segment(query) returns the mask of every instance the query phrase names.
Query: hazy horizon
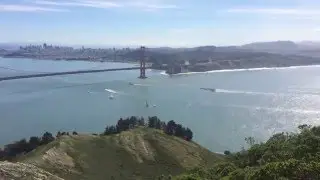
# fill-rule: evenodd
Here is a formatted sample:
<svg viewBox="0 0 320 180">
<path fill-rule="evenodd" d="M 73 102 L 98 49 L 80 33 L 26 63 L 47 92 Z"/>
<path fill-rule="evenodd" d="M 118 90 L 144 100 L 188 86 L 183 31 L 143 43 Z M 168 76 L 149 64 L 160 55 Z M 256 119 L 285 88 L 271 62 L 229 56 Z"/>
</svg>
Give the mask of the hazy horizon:
<svg viewBox="0 0 320 180">
<path fill-rule="evenodd" d="M 80 48 L 83 46 L 89 48 L 114 48 L 112 47 L 121 48 L 127 48 L 125 47 L 132 48 L 137 48 L 141 46 L 142 45 L 129 45 L 131 44 L 126 45 L 108 44 L 103 44 L 99 45 L 95 44 L 75 44 L 53 43 L 42 41 L 44 42 L 0 42 L 0 46 L 3 45 L 21 46 L 34 45 L 42 45 L 45 43 L 49 45 L 65 46 L 69 47 Z M 163 45 L 165 46 L 155 45 L 148 46 L 146 47 L 153 48 L 190 48 L 207 46 L 226 47 L 237 46 L 241 46 L 254 43 L 260 43 L 279 42 L 292 42 L 298 44 L 312 43 L 317 45 L 319 44 L 320 46 L 320 41 L 305 40 L 301 41 L 281 40 L 276 40 L 272 41 L 264 41 L 250 42 L 246 44 L 240 44 L 234 45 L 236 44 L 226 45 L 221 45 L 221 46 L 214 44 L 206 44 L 194 46 L 175 46 Z"/>
</svg>

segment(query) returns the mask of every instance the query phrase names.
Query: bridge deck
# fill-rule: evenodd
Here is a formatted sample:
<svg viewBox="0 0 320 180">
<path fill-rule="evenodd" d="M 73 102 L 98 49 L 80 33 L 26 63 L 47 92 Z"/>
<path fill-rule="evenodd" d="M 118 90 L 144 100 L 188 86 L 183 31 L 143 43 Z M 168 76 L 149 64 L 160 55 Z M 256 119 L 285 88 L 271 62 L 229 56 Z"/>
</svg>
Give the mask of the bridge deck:
<svg viewBox="0 0 320 180">
<path fill-rule="evenodd" d="M 55 76 L 64 75 L 78 74 L 95 73 L 102 72 L 115 71 L 132 70 L 140 69 L 140 67 L 131 67 L 129 68 L 119 68 L 109 69 L 91 70 L 85 70 L 71 71 L 63 72 L 45 73 L 36 74 L 24 75 L 13 76 L 5 77 L 0 77 L 0 81 L 12 80 L 19 79 L 23 79 L 39 77 Z M 146 67 L 146 69 L 149 69 L 151 67 Z"/>
</svg>

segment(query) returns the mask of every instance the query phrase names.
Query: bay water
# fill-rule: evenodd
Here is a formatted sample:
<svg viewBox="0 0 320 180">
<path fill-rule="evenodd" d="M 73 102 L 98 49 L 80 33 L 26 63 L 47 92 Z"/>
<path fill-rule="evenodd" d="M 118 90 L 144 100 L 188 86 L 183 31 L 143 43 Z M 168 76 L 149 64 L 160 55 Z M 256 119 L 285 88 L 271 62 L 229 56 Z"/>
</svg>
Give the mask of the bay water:
<svg viewBox="0 0 320 180">
<path fill-rule="evenodd" d="M 320 66 L 311 66 L 309 67 L 299 67 L 218 71 L 199 73 L 189 73 L 169 76 L 160 71 L 154 70 L 147 70 L 148 78 L 143 80 L 136 78 L 140 75 L 138 70 L 71 75 L 26 79 L 0 82 L 0 144 L 4 144 L 34 135 L 41 136 L 46 130 L 55 134 L 58 131 L 74 131 L 88 133 L 99 133 L 104 131 L 105 126 L 115 124 L 120 117 L 135 116 L 156 116 L 165 121 L 174 120 L 192 129 L 195 141 L 215 152 L 222 152 L 226 150 L 236 151 L 245 145 L 244 137 L 252 136 L 262 142 L 275 133 L 285 131 L 296 131 L 298 125 L 303 124 L 320 125 Z M 75 61 L 59 61 L 0 58 L 0 77 L 16 75 L 77 70 L 128 67 L 135 66 L 134 64 Z M 216 92 L 205 91 L 199 88 L 215 88 Z M 146 100 L 150 105 L 147 109 L 145 105 Z M 112 94 L 115 99 L 108 98 Z"/>
</svg>

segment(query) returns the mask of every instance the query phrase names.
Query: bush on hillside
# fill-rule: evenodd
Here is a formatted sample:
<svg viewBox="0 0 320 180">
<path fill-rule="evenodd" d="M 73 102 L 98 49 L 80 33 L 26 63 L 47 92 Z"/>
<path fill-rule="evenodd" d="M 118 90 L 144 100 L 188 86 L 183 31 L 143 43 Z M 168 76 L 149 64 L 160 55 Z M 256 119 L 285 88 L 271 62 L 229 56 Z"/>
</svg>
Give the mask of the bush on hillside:
<svg viewBox="0 0 320 180">
<path fill-rule="evenodd" d="M 224 155 L 228 155 L 227 156 L 231 154 L 231 152 L 227 150 L 225 152 L 224 150 Z"/>
<path fill-rule="evenodd" d="M 203 169 L 196 171 L 198 172 L 191 171 L 185 176 L 181 176 L 176 179 L 186 180 L 190 177 L 202 179 L 207 179 L 208 174 L 218 177 L 218 179 L 243 180 L 258 180 L 265 179 L 267 180 L 272 179 L 287 180 L 291 179 L 302 180 L 313 180 L 320 179 L 320 150 L 319 146 L 320 142 L 320 126 L 313 127 L 308 125 L 299 125 L 300 133 L 278 133 L 269 138 L 269 140 L 264 143 L 257 144 L 253 138 L 247 138 L 245 139 L 251 147 L 247 150 L 243 150 L 236 153 L 231 153 L 227 152 L 227 162 L 218 164 L 211 169 Z"/>
<path fill-rule="evenodd" d="M 150 128 L 161 129 L 163 128 L 163 124 L 165 124 L 165 123 L 161 121 L 158 117 L 154 116 L 153 117 L 149 117 L 148 120 L 148 127 Z"/>
<path fill-rule="evenodd" d="M 160 129 L 158 130 L 163 130 L 166 134 L 176 136 L 184 139 L 188 141 L 191 141 L 193 137 L 193 132 L 188 128 L 183 127 L 181 124 L 177 124 L 172 120 L 167 123 L 161 121 L 158 117 L 154 116 L 152 117 L 148 117 L 148 121 L 147 125 L 149 128 Z M 116 125 L 106 127 L 104 132 L 103 135 L 108 135 L 117 134 L 123 131 L 126 131 L 133 128 L 140 126 L 144 126 L 145 122 L 143 117 L 140 118 L 132 116 L 132 117 L 124 119 L 122 118 L 119 119 Z"/>
<path fill-rule="evenodd" d="M 58 138 L 62 136 L 68 136 L 71 134 L 68 132 L 64 132 L 58 131 L 56 135 L 56 138 Z M 72 135 L 73 133 L 73 135 L 77 135 L 77 132 L 73 131 Z"/>
<path fill-rule="evenodd" d="M 51 133 L 47 132 L 43 134 L 43 135 L 41 138 L 37 137 L 30 137 L 29 141 L 28 141 L 25 139 L 21 139 L 21 140 L 4 146 L 4 149 L 0 149 L 0 160 L 11 160 L 17 156 L 23 154 L 30 152 L 38 147 L 38 146 L 47 144 L 53 141 L 54 141 L 55 138 L 53 137 Z"/>
<path fill-rule="evenodd" d="M 193 132 L 188 128 L 183 127 L 181 124 L 176 124 L 175 121 L 172 120 L 168 122 L 165 129 L 165 133 L 169 135 L 172 135 L 183 138 L 188 141 L 191 141 L 193 137 Z"/>
<path fill-rule="evenodd" d="M 62 134 L 59 130 L 56 135 L 56 138 L 60 138 L 58 137 L 62 136 Z"/>
</svg>

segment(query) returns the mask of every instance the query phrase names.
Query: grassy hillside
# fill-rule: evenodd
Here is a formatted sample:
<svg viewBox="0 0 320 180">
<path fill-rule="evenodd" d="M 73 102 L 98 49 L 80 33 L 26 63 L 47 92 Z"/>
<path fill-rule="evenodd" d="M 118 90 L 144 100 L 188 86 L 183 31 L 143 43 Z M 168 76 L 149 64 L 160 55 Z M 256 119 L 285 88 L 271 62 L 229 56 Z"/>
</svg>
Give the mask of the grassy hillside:
<svg viewBox="0 0 320 180">
<path fill-rule="evenodd" d="M 150 117 L 148 124 L 149 128 L 136 125 L 134 129 L 126 128 L 134 118 L 126 120 L 120 119 L 117 125 L 118 131 L 114 133 L 114 126 L 107 127 L 102 135 L 84 135 L 73 133 L 75 135 L 60 135 L 55 139 L 43 145 L 24 155 L 20 154 L 13 159 L 16 163 L 4 161 L 0 162 L 0 180 L 3 176 L 9 179 L 74 180 L 89 180 L 116 179 L 125 180 L 129 179 L 186 180 L 269 180 L 273 179 L 286 180 L 292 179 L 301 180 L 313 180 L 320 179 L 320 126 L 313 127 L 306 125 L 299 125 L 300 133 L 281 133 L 273 135 L 268 141 L 257 144 L 252 136 L 245 139 L 250 146 L 248 150 L 233 153 L 225 151 L 225 156 L 212 153 L 193 142 L 188 137 L 191 130 L 176 124 L 173 135 L 171 131 L 175 122 L 171 121 L 165 125 L 156 118 Z M 24 141 L 20 141 L 10 145 L 2 152 L 11 152 L 25 146 Z M 162 125 L 166 126 L 164 130 L 154 129 Z M 49 136 L 49 135 L 40 140 L 44 143 Z M 31 139 L 27 144 L 32 145 Z M 182 139 L 181 134 L 187 136 Z M 12 157 L 7 155 L 3 157 Z"/>
<path fill-rule="evenodd" d="M 87 179 L 93 180 L 108 179 L 154 179 L 162 174 L 167 175 L 177 175 L 196 167 L 210 167 L 223 159 L 223 156 L 212 153 L 193 142 L 189 142 L 177 137 L 167 135 L 159 130 L 141 127 L 131 130 L 122 132 L 119 134 L 105 136 L 85 135 L 62 136 L 49 144 L 40 147 L 24 156 L 19 157 L 17 161 L 31 166 L 38 167 L 44 172 L 53 174 L 61 178 L 70 180 Z"/>
<path fill-rule="evenodd" d="M 2 180 L 6 180 L 8 179 L 13 180 L 17 179 L 22 180 L 48 180 L 64 180 L 57 176 L 50 173 L 44 170 L 33 165 L 21 163 L 1 162 L 0 163 L 0 179 Z"/>
</svg>

